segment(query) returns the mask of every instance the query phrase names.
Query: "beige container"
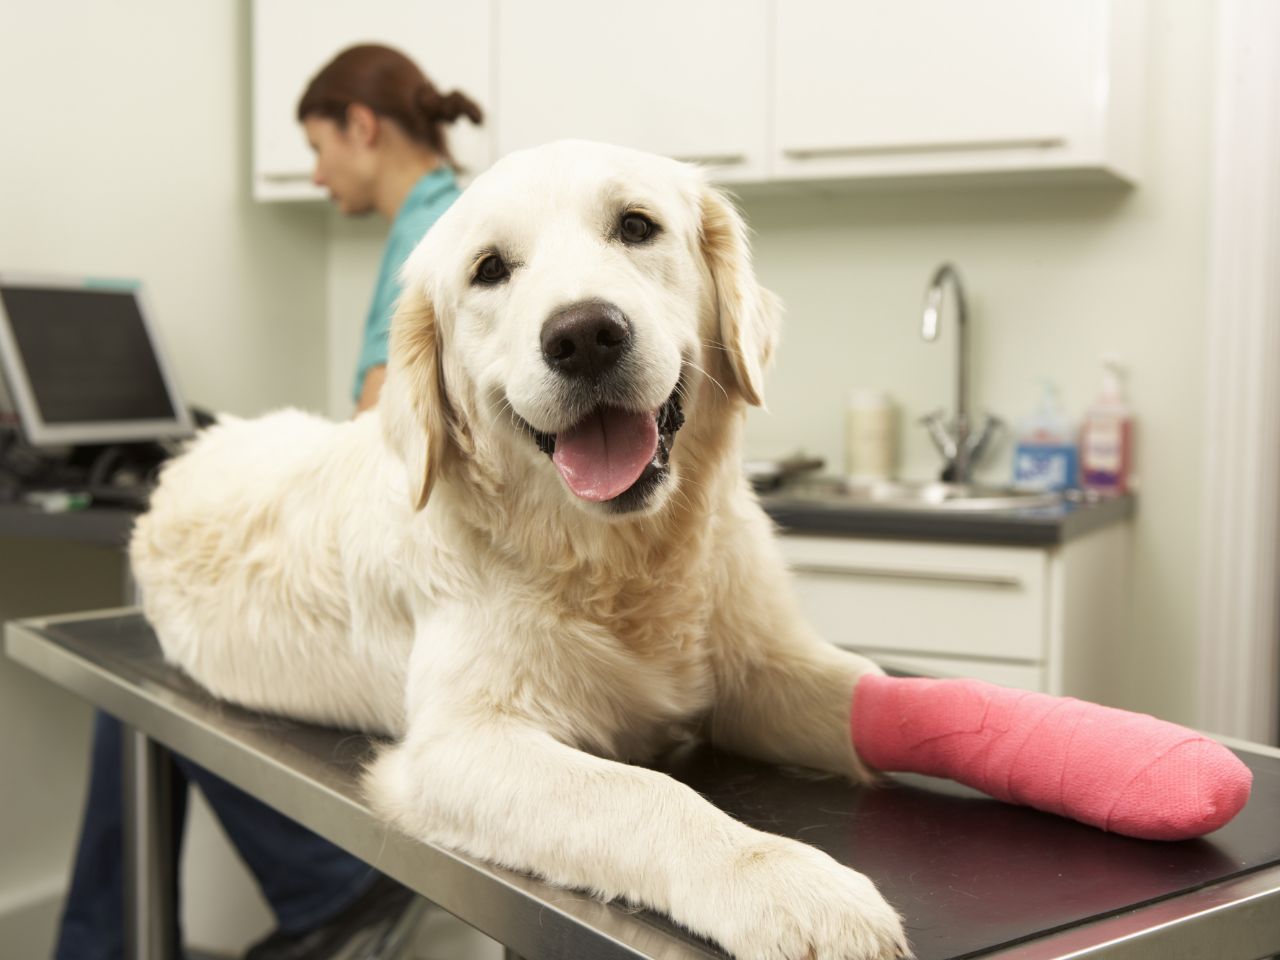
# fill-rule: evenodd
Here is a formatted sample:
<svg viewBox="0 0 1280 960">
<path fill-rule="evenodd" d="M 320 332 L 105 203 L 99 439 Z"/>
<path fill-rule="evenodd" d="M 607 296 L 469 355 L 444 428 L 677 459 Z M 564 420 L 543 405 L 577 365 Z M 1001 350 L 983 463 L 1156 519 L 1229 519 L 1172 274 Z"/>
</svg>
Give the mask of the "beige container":
<svg viewBox="0 0 1280 960">
<path fill-rule="evenodd" d="M 864 481 L 892 479 L 897 473 L 897 418 L 895 406 L 886 391 L 870 388 L 860 388 L 850 393 L 846 410 L 846 442 L 845 473 L 851 480 Z"/>
</svg>

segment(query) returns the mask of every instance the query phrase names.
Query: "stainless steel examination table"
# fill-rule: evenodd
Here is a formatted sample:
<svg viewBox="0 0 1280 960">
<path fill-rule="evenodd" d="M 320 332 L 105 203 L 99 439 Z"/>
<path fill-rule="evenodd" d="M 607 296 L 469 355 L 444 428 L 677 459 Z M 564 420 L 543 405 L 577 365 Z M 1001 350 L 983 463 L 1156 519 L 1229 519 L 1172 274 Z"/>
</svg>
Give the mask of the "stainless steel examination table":
<svg viewBox="0 0 1280 960">
<path fill-rule="evenodd" d="M 701 746 L 685 747 L 660 765 L 733 816 L 762 829 L 808 842 L 869 875 L 904 916 L 919 960 L 970 957 L 1034 960 L 1071 957 L 1250 960 L 1280 952 L 1280 750 L 1233 744 L 1256 776 L 1252 801 L 1235 821 L 1206 839 L 1177 843 L 1147 842 L 1111 835 L 1060 818 L 996 802 L 948 782 L 901 776 L 883 788 L 856 788 L 840 781 L 806 779 Z M 661 916 L 606 903 L 392 833 L 374 819 L 358 795 L 356 774 L 375 743 L 367 737 L 254 714 L 218 702 L 162 661 L 152 630 L 135 610 L 11 623 L 5 632 L 8 656 L 120 718 L 129 728 L 127 799 L 134 814 L 128 861 L 135 895 L 130 908 L 139 957 L 162 957 L 172 948 L 158 919 L 167 913 L 168 837 L 164 822 L 165 748 L 180 751 L 374 865 L 526 958 L 701 958 L 722 956 L 715 948 L 682 932 Z"/>
</svg>

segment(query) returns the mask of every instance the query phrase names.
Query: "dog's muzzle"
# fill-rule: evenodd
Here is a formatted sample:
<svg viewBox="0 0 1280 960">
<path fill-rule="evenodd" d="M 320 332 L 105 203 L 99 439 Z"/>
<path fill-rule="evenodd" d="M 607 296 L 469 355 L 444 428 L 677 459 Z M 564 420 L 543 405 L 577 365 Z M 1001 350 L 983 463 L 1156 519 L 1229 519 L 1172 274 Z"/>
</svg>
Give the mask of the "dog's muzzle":
<svg viewBox="0 0 1280 960">
<path fill-rule="evenodd" d="M 632 357 L 633 338 L 631 322 L 616 305 L 597 298 L 570 304 L 555 311 L 542 327 L 540 344 L 543 360 L 576 405 L 577 423 L 554 434 L 541 432 L 524 423 L 540 449 L 549 455 L 571 493 L 585 501 L 610 504 L 616 512 L 639 508 L 668 473 L 671 445 L 684 420 L 679 400 L 680 384 L 657 410 L 634 409 L 627 383 L 635 374 Z"/>
</svg>

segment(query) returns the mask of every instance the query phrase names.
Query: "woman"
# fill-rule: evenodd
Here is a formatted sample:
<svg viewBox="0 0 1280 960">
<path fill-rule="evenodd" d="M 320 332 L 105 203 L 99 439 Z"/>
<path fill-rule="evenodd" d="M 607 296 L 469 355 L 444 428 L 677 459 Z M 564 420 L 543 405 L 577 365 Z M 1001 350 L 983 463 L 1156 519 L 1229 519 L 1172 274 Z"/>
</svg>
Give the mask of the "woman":
<svg viewBox="0 0 1280 960">
<path fill-rule="evenodd" d="M 458 90 L 442 96 L 409 59 L 382 45 L 360 45 L 342 52 L 315 77 L 299 102 L 297 116 L 317 157 L 313 182 L 326 188 L 343 214 L 362 215 L 375 211 L 392 223 L 366 323 L 363 347 L 358 363 L 354 391 L 358 412 L 375 404 L 384 377 L 390 320 L 398 290 L 398 269 L 424 234 L 460 193 L 454 177 L 455 164 L 447 146 L 443 125 L 466 115 L 474 124 L 482 122 L 481 108 Z"/>
<path fill-rule="evenodd" d="M 460 91 L 442 95 L 411 60 L 387 46 L 361 45 L 342 51 L 310 81 L 296 112 L 316 156 L 314 182 L 326 188 L 344 215 L 378 212 L 392 223 L 367 318 L 354 387 L 358 413 L 375 405 L 385 376 L 390 319 L 398 292 L 398 269 L 423 235 L 459 194 L 444 127 L 462 116 L 480 124 L 482 110 Z M 174 821 L 180 830 L 185 808 L 185 782 L 198 783 L 227 834 L 252 871 L 276 917 L 278 929 L 247 952 L 246 960 L 317 959 L 345 956 L 354 943 L 366 943 L 362 957 L 392 957 L 413 926 L 417 902 L 410 892 L 340 849 L 182 757 L 175 757 Z M 124 954 L 120 724 L 100 713 L 95 728 L 89 797 L 55 955 L 58 960 L 122 960 Z"/>
</svg>

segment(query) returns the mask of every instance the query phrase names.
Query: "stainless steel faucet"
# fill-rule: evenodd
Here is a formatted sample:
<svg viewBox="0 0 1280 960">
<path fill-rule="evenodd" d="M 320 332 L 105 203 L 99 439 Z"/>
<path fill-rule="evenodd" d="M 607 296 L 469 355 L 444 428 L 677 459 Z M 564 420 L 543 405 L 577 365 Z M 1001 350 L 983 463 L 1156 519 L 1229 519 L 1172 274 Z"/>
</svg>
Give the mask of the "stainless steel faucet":
<svg viewBox="0 0 1280 960">
<path fill-rule="evenodd" d="M 959 273 L 951 263 L 944 263 L 935 270 L 926 291 L 922 330 L 922 337 L 930 343 L 938 338 L 940 314 L 946 283 L 950 279 L 954 294 L 958 331 L 956 416 L 951 424 L 947 424 L 942 409 L 921 418 L 935 445 L 946 461 L 941 477 L 946 482 L 971 483 L 973 470 L 1001 424 L 997 418 L 985 414 L 976 424 L 970 420 L 968 388 L 969 358 L 967 305 Z"/>
</svg>

